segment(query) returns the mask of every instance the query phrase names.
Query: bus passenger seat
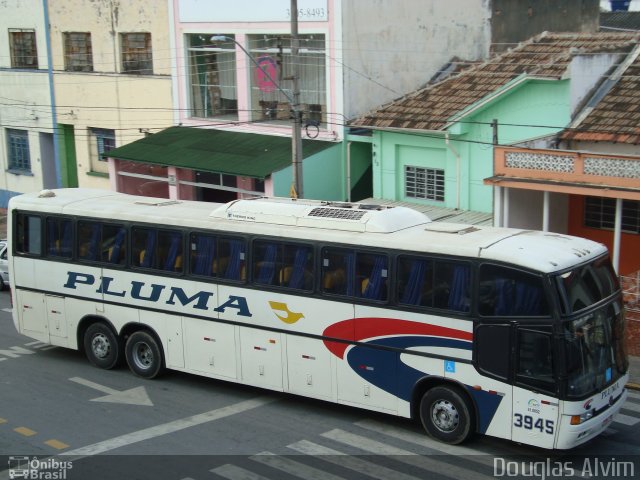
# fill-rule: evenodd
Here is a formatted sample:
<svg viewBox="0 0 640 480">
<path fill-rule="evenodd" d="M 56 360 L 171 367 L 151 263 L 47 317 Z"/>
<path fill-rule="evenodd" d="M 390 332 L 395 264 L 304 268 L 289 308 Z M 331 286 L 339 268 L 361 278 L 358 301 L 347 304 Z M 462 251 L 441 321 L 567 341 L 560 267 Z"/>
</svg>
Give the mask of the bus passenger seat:
<svg viewBox="0 0 640 480">
<path fill-rule="evenodd" d="M 345 273 L 344 269 L 335 269 L 337 270 L 328 271 L 324 273 L 323 280 L 323 290 L 332 292 L 338 291 L 338 292 L 342 291 L 345 280 Z"/>
</svg>

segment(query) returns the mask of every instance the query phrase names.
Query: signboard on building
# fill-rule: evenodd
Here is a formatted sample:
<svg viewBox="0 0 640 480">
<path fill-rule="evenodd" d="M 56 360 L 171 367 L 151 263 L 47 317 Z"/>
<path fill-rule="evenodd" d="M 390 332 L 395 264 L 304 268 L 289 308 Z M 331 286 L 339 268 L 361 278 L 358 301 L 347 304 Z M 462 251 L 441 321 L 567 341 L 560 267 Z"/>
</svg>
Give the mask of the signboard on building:
<svg viewBox="0 0 640 480">
<path fill-rule="evenodd" d="M 211 23 L 236 22 L 286 22 L 291 20 L 290 0 L 248 0 L 235 0 L 231 3 L 227 0 L 179 0 L 179 16 L 180 22 Z M 327 0 L 298 0 L 298 22 L 328 21 Z"/>
</svg>

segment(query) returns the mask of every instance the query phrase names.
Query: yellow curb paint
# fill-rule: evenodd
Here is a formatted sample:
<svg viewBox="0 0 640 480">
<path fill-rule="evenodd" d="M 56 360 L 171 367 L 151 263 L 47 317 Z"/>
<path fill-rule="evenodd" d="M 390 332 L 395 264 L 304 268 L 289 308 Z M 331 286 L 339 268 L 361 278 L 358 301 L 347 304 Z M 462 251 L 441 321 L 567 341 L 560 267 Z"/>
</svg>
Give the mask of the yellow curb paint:
<svg viewBox="0 0 640 480">
<path fill-rule="evenodd" d="M 69 445 L 55 439 L 50 439 L 52 440 L 45 441 L 44 443 L 56 449 L 60 450 L 65 449 L 69 447 Z"/>
<path fill-rule="evenodd" d="M 15 428 L 14 431 L 20 434 L 28 437 L 31 436 L 36 435 L 37 432 L 25 427 L 17 427 L 19 428 Z"/>
<path fill-rule="evenodd" d="M 633 390 L 640 390 L 640 384 L 634 383 L 627 383 L 626 386 L 626 388 Z M 2 423 L 1 421 L 0 423 Z"/>
<path fill-rule="evenodd" d="M 3 418 L 0 418 L 0 424 L 8 423 L 7 422 L 7 420 Z"/>
</svg>

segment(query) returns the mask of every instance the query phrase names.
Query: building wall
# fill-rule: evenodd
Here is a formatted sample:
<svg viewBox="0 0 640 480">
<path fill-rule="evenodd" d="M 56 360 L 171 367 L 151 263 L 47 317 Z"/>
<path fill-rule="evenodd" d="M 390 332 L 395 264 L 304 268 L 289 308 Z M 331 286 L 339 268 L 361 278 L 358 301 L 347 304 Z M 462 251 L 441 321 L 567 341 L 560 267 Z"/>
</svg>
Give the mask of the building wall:
<svg viewBox="0 0 640 480">
<path fill-rule="evenodd" d="M 569 209 L 568 234 L 587 238 L 605 244 L 611 253 L 613 251 L 614 235 L 613 231 L 590 228 L 584 226 L 584 197 L 572 195 L 569 200 Z M 620 259 L 618 274 L 623 275 L 630 275 L 640 270 L 640 241 L 640 235 L 636 234 L 623 233 L 621 234 Z"/>
<path fill-rule="evenodd" d="M 115 131 L 116 147 L 142 138 L 147 132 L 151 133 L 173 125 L 173 106 L 171 88 L 171 59 L 174 55 L 169 46 L 169 23 L 167 2 L 105 0 L 100 2 L 89 0 L 50 0 L 51 38 L 58 123 L 73 126 L 79 186 L 109 189 L 109 182 L 106 162 L 92 165 L 91 155 L 96 148 L 88 129 L 106 129 Z M 151 33 L 153 68 L 153 75 L 142 75 L 122 73 L 121 42 L 120 33 Z M 64 70 L 64 32 L 90 32 L 93 57 L 93 72 L 69 72 Z"/>
<path fill-rule="evenodd" d="M 596 32 L 599 28 L 599 0 L 491 0 L 492 17 L 491 22 L 491 39 L 494 51 L 498 52 L 503 51 L 522 41 L 543 31 L 562 32 L 574 31 L 581 32 Z"/>
<path fill-rule="evenodd" d="M 444 132 L 427 132 L 423 135 L 378 131 L 373 134 L 373 197 L 485 212 L 493 212 L 493 188 L 483 184 L 483 180 L 493 175 L 493 129 L 490 122 L 498 118 L 498 139 L 500 144 L 509 144 L 559 131 L 570 120 L 569 81 L 528 81 L 504 93 L 469 115 L 452 127 L 448 143 Z M 406 197 L 403 186 L 405 165 L 445 170 L 445 202 L 412 199 Z M 545 124 L 544 128 L 534 127 Z"/>
<path fill-rule="evenodd" d="M 304 160 L 303 179 L 304 198 L 324 200 L 345 200 L 345 174 L 342 168 L 341 155 L 341 143 L 326 149 Z M 273 196 L 289 197 L 290 193 L 292 174 L 292 166 L 288 167 L 272 174 Z"/>
<path fill-rule="evenodd" d="M 8 0 L 0 3 L 0 81 L 0 153 L 0 208 L 6 208 L 9 198 L 17 194 L 40 190 L 51 178 L 44 179 L 45 172 L 49 177 L 54 162 L 53 151 L 46 145 L 51 143 L 53 127 L 47 70 L 48 66 L 43 6 L 41 0 Z M 12 69 L 9 39 L 9 29 L 35 29 L 38 69 Z M 29 148 L 31 168 L 31 174 L 18 174 L 8 172 L 7 128 L 28 131 Z"/>
<path fill-rule="evenodd" d="M 491 38 L 490 25 L 491 11 L 487 0 L 456 0 L 454 9 L 451 2 L 439 0 L 408 0 L 398 1 L 342 0 L 342 47 L 344 83 L 344 116 L 351 118 L 417 89 L 427 83 L 445 65 L 455 57 L 466 60 L 479 60 L 488 58 Z"/>
</svg>

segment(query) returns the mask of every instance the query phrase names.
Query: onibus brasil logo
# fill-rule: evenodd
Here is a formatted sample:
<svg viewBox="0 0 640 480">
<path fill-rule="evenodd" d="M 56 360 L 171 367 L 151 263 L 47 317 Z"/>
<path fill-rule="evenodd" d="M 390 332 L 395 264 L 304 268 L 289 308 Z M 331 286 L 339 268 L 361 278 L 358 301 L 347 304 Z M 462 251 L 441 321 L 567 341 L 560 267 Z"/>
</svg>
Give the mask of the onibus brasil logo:
<svg viewBox="0 0 640 480">
<path fill-rule="evenodd" d="M 9 456 L 8 463 L 9 468 L 8 470 L 10 479 L 16 479 L 53 480 L 63 480 L 67 479 L 67 471 L 72 469 L 72 461 L 60 461 L 54 458 L 48 458 L 44 460 L 40 460 L 36 457 L 22 456 Z"/>
</svg>

